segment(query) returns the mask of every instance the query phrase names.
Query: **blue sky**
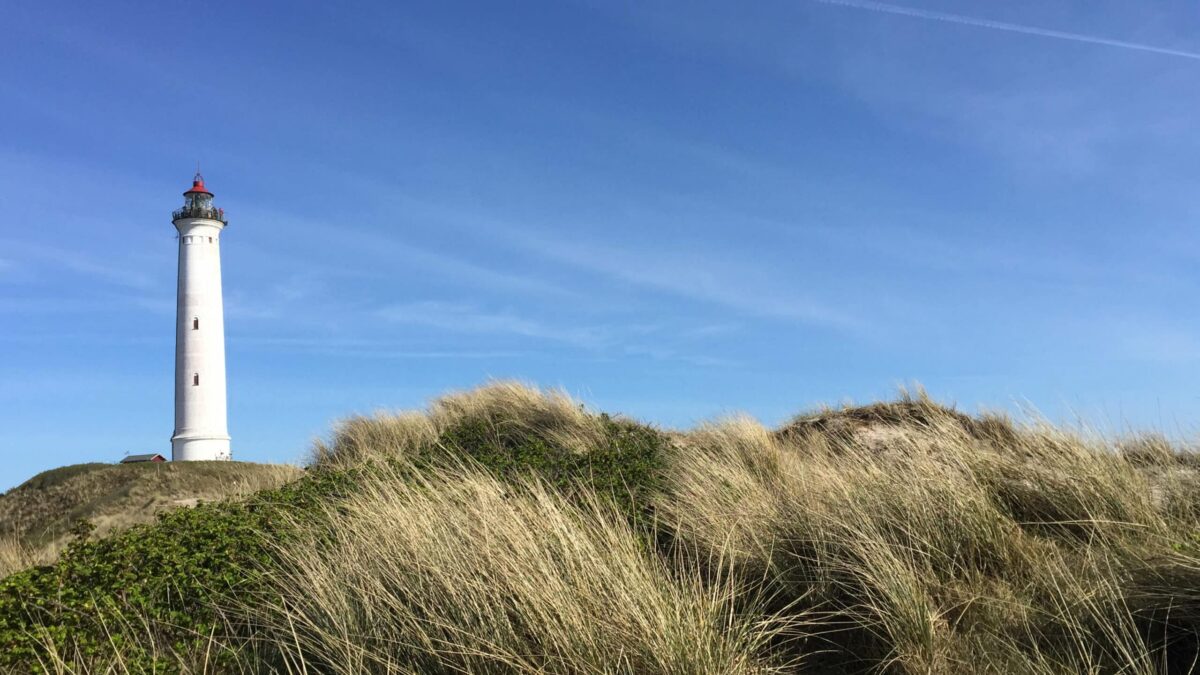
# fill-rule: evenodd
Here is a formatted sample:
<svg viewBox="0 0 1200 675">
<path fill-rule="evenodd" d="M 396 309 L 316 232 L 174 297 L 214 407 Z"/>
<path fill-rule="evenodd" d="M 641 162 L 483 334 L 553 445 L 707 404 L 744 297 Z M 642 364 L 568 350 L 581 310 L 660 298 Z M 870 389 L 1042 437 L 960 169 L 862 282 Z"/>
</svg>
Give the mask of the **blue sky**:
<svg viewBox="0 0 1200 675">
<path fill-rule="evenodd" d="M 1152 427 L 1193 438 L 1200 415 L 1200 274 L 1200 134 L 1200 8 L 1187 2 L 981 2 L 794 0 L 787 2 L 87 3 L 17 2 L 6 6 L 0 112 L 0 444 L 6 458 L 0 489 L 48 467 L 170 449 L 176 245 L 170 219 L 197 161 L 231 222 L 223 244 L 231 428 L 235 458 L 258 461 L 294 461 L 342 415 L 416 406 L 444 391 L 511 376 L 565 389 L 596 406 L 673 427 L 740 410 L 773 424 L 822 402 L 872 401 L 913 380 L 964 409 L 1034 407 L 1054 419 L 1084 418 L 1105 428 Z"/>
</svg>

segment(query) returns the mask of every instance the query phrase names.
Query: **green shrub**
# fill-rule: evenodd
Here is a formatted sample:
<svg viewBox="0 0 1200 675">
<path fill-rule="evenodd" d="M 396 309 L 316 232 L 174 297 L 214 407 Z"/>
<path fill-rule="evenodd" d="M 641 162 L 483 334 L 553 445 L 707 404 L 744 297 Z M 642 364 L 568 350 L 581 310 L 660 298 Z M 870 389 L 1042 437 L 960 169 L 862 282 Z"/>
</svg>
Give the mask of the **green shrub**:
<svg viewBox="0 0 1200 675">
<path fill-rule="evenodd" d="M 294 524 L 320 511 L 314 507 L 352 488 L 353 474 L 347 471 L 314 472 L 281 488 L 262 492 L 245 501 L 226 501 L 164 512 L 154 524 L 137 526 L 107 539 L 89 540 L 86 525 L 55 564 L 26 570 L 0 581 L 0 668 L 34 668 L 55 653 L 88 662 L 90 655 L 118 651 L 130 671 L 171 670 L 170 652 L 185 652 L 224 625 L 217 609 L 223 597 L 235 596 L 258 587 L 276 543 L 286 540 Z M 131 632 L 139 635 L 138 641 L 125 645 Z"/>
<path fill-rule="evenodd" d="M 425 413 L 411 412 L 352 417 L 339 423 L 328 443 L 318 442 L 314 453 L 316 466 L 351 466 L 397 458 L 404 464 L 475 464 L 504 478 L 533 473 L 556 488 L 570 492 L 585 486 L 628 505 L 644 505 L 660 484 L 667 442 L 663 434 L 650 427 L 629 420 L 591 412 L 562 392 L 541 390 L 515 382 L 497 382 L 472 391 L 453 393 L 436 399 Z"/>
<path fill-rule="evenodd" d="M 647 426 L 601 414 L 598 418 L 603 434 L 601 443 L 583 452 L 564 446 L 545 436 L 516 431 L 511 427 L 496 425 L 486 418 L 465 418 L 444 430 L 439 438 L 437 448 L 427 450 L 426 456 L 434 458 L 448 452 L 451 457 L 468 459 L 503 478 L 514 478 L 532 473 L 537 475 L 559 490 L 571 494 L 584 488 L 616 498 L 619 504 L 640 511 L 661 483 L 665 439 L 661 433 Z"/>
</svg>

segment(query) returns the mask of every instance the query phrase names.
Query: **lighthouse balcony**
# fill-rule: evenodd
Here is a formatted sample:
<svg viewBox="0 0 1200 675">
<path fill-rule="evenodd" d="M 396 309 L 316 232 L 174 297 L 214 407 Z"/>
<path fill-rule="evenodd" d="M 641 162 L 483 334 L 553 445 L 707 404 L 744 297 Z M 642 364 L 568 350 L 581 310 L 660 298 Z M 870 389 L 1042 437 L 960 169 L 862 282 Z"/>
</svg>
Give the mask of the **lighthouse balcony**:
<svg viewBox="0 0 1200 675">
<path fill-rule="evenodd" d="M 227 224 L 223 209 L 209 206 L 196 206 L 188 205 L 173 212 L 172 216 L 172 220 L 177 220 L 187 218 L 202 218 L 220 221 Z"/>
</svg>

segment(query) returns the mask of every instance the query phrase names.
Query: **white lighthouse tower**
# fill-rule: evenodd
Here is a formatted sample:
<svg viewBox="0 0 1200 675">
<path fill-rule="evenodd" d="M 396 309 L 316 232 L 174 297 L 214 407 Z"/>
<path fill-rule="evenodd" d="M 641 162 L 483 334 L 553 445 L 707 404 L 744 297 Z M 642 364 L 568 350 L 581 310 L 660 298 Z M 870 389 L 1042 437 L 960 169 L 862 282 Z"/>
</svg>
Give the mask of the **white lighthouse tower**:
<svg viewBox="0 0 1200 675">
<path fill-rule="evenodd" d="M 226 386 L 223 310 L 220 258 L 220 239 L 227 222 L 223 210 L 212 206 L 213 194 L 206 189 L 202 175 L 196 173 L 191 189 L 184 193 L 185 205 L 173 213 L 173 223 L 179 234 L 175 386 L 175 425 L 172 440 L 172 461 L 231 460 L 230 439 L 227 429 Z"/>
</svg>

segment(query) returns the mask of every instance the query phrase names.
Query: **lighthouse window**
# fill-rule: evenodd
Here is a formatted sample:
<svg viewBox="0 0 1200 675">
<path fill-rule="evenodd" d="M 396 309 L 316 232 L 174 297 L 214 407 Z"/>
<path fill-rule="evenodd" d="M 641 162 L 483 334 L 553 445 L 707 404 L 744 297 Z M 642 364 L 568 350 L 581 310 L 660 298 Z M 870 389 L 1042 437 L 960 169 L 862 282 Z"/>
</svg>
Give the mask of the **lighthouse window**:
<svg viewBox="0 0 1200 675">
<path fill-rule="evenodd" d="M 193 320 L 192 330 L 198 330 L 199 326 L 199 321 L 198 317 L 194 317 Z"/>
<path fill-rule="evenodd" d="M 210 235 L 210 237 L 208 237 L 208 243 L 213 243 L 213 239 Z"/>
<path fill-rule="evenodd" d="M 199 377 L 198 373 L 194 373 L 193 376 L 193 386 L 198 386 L 199 384 Z"/>
</svg>

